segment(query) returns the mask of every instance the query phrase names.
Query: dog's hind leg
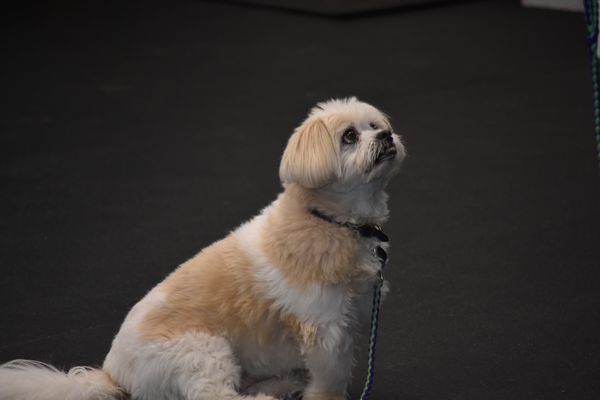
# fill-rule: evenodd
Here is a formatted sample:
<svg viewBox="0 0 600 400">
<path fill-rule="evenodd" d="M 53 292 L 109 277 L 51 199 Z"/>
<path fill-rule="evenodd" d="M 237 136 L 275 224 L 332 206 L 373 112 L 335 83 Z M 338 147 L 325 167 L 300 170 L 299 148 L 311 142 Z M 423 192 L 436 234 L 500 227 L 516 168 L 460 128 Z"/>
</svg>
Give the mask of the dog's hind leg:
<svg viewBox="0 0 600 400">
<path fill-rule="evenodd" d="M 260 394 L 253 396 L 241 395 L 237 390 L 240 384 L 241 369 L 227 339 L 200 332 L 190 332 L 175 338 L 138 339 L 136 345 L 126 348 L 113 344 L 113 348 L 106 361 L 104 367 L 119 384 L 136 400 L 276 400 L 272 397 Z"/>
</svg>

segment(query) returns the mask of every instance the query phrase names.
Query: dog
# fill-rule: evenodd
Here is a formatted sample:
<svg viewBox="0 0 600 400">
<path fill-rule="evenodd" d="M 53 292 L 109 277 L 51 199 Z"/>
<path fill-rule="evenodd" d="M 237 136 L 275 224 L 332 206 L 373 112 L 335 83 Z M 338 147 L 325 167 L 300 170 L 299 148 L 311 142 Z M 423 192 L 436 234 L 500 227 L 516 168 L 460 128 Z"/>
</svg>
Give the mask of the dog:
<svg viewBox="0 0 600 400">
<path fill-rule="evenodd" d="M 289 139 L 281 160 L 279 174 L 284 189 L 274 201 L 256 216 L 181 265 L 134 306 L 124 320 L 101 369 L 77 367 L 66 373 L 40 362 L 16 360 L 0 366 L 0 400 L 92 400 L 131 398 L 135 400 L 272 400 L 300 392 L 304 400 L 343 400 L 350 380 L 353 361 L 353 341 L 359 326 L 369 320 L 373 285 L 382 266 L 378 253 L 387 247 L 387 239 L 378 228 L 388 217 L 386 186 L 405 158 L 405 148 L 399 136 L 393 131 L 387 116 L 374 107 L 353 97 L 322 102 L 316 105 Z"/>
</svg>

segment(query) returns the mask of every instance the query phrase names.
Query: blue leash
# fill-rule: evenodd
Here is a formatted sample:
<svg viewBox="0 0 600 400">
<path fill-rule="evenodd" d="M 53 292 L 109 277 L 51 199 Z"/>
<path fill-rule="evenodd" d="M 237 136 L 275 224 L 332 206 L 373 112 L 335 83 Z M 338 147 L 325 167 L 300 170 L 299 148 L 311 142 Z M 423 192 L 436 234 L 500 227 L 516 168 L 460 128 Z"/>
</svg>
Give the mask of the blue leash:
<svg viewBox="0 0 600 400">
<path fill-rule="evenodd" d="M 374 381 L 375 357 L 377 339 L 377 335 L 381 302 L 381 296 L 382 288 L 384 283 L 383 270 L 387 261 L 387 253 L 384 257 L 380 257 L 381 265 L 377 279 L 374 285 L 373 302 L 372 306 L 370 332 L 368 350 L 368 360 L 367 377 L 359 400 L 368 400 Z M 377 249 L 381 249 L 379 246 Z M 376 250 L 378 254 L 380 252 Z"/>
<path fill-rule="evenodd" d="M 598 38 L 598 5 L 597 0 L 584 0 L 585 13 L 585 17 L 587 28 L 587 39 L 588 47 L 591 59 L 591 69 L 594 103 L 593 101 L 594 115 L 594 122 L 597 151 L 599 173 L 600 171 L 600 92 L 599 87 L 598 64 L 597 46 Z"/>
</svg>

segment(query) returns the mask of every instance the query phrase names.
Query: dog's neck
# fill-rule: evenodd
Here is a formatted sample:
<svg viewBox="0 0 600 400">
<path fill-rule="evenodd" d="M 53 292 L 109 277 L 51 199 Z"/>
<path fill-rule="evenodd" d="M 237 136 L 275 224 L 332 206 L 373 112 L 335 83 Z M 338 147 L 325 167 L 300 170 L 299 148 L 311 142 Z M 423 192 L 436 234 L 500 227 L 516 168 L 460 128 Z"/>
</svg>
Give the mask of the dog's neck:
<svg viewBox="0 0 600 400">
<path fill-rule="evenodd" d="M 371 182 L 354 185 L 331 185 L 316 189 L 307 189 L 295 184 L 286 186 L 286 192 L 293 193 L 293 196 L 301 201 L 300 205 L 308 210 L 316 209 L 330 216 L 339 222 L 348 222 L 354 224 L 375 224 L 380 225 L 387 220 L 389 212 L 387 205 L 388 196 L 384 190 L 386 182 Z"/>
</svg>

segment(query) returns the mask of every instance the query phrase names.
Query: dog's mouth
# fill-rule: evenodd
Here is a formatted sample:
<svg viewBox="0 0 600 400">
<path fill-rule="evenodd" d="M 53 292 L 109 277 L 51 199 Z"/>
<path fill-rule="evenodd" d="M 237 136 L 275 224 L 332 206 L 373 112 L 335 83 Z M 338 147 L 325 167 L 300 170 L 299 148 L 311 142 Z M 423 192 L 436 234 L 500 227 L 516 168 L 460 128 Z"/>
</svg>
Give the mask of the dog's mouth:
<svg viewBox="0 0 600 400">
<path fill-rule="evenodd" d="M 385 161 L 395 158 L 396 154 L 397 154 L 397 150 L 394 144 L 393 144 L 386 146 L 381 149 L 375 160 L 375 164 L 379 164 Z"/>
</svg>

